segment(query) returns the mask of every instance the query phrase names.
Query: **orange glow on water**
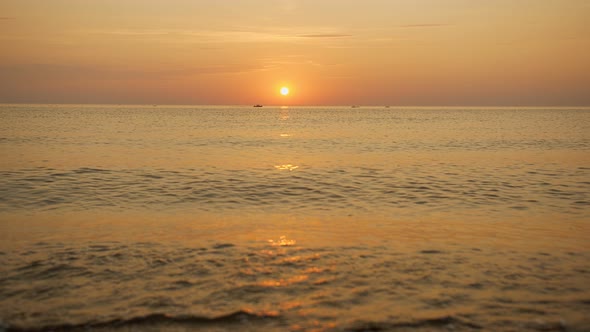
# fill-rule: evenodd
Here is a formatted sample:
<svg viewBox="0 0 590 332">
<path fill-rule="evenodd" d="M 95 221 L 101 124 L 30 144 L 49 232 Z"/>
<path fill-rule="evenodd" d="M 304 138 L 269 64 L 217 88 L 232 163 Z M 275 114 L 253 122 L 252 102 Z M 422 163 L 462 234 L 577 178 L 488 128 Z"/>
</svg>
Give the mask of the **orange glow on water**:
<svg viewBox="0 0 590 332">
<path fill-rule="evenodd" d="M 273 246 L 294 246 L 296 243 L 296 241 L 292 239 L 287 239 L 287 237 L 285 236 L 281 236 L 278 241 L 273 240 L 271 239 L 267 241 Z"/>
</svg>

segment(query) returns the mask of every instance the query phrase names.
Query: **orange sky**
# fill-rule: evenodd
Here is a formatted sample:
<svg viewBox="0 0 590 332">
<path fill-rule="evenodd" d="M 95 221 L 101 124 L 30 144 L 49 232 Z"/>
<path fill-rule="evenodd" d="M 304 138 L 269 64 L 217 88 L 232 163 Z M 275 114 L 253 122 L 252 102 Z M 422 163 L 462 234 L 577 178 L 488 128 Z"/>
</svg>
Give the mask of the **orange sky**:
<svg viewBox="0 0 590 332">
<path fill-rule="evenodd" d="M 217 104 L 321 105 L 590 105 L 590 0 L 362 0 L 2 0 L 0 4 L 0 102 L 49 103 Z M 286 97 L 280 96 L 279 87 L 288 85 L 292 92 Z"/>
</svg>

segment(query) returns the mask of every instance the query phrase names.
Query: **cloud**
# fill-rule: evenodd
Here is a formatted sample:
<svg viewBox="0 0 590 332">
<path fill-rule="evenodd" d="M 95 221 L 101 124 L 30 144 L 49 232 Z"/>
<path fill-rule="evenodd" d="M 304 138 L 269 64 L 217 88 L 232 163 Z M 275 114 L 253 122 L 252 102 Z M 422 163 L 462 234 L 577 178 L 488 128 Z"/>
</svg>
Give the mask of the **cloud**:
<svg viewBox="0 0 590 332">
<path fill-rule="evenodd" d="M 450 24 L 443 24 L 432 23 L 428 24 L 418 24 L 400 25 L 396 27 L 403 28 L 417 28 L 436 27 L 443 27 L 452 25 Z"/>
<path fill-rule="evenodd" d="M 104 66 L 57 64 L 18 64 L 9 66 L 4 65 L 0 65 L 0 76 L 12 80 L 22 79 L 31 81 L 40 80 L 148 80 L 171 79 L 196 75 L 205 75 L 236 74 L 260 71 L 271 69 L 269 65 L 233 64 L 225 64 L 197 67 L 154 69 L 156 68 L 136 69 L 120 68 Z"/>
<path fill-rule="evenodd" d="M 238 28 L 226 30 L 187 30 L 175 29 L 153 30 L 148 29 L 130 30 L 97 30 L 85 31 L 85 33 L 126 38 L 144 38 L 156 41 L 171 41 L 189 43 L 196 43 L 198 42 L 211 44 L 228 43 L 259 42 L 292 42 L 304 39 L 322 38 L 331 39 L 352 37 L 351 34 L 331 32 L 335 29 L 321 27 L 304 29 L 303 31 L 293 31 L 294 29 L 271 29 L 256 27 L 238 27 Z"/>
<path fill-rule="evenodd" d="M 14 20 L 17 18 L 13 17 L 0 17 L 0 20 Z"/>
<path fill-rule="evenodd" d="M 177 29 L 163 30 L 143 30 L 105 30 L 87 31 L 86 33 L 123 37 L 138 38 L 147 38 L 157 40 L 168 41 L 187 42 L 191 43 L 198 42 L 216 43 L 235 42 L 258 42 L 283 41 L 290 37 L 277 33 L 273 32 L 246 30 L 234 29 L 236 30 L 181 30 Z"/>
<path fill-rule="evenodd" d="M 310 34 L 298 35 L 298 37 L 307 38 L 344 38 L 351 37 L 353 36 L 349 34 L 329 33 L 325 33 L 321 34 Z"/>
</svg>

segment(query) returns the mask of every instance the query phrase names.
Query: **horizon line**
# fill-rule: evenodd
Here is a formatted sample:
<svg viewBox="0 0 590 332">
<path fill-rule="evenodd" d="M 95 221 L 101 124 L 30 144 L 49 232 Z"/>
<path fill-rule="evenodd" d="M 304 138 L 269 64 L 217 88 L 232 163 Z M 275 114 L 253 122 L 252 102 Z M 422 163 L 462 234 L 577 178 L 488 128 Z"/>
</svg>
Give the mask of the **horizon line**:
<svg viewBox="0 0 590 332">
<path fill-rule="evenodd" d="M 299 104 L 285 105 L 273 104 L 269 105 L 255 104 L 181 104 L 137 103 L 60 103 L 42 103 L 34 102 L 30 103 L 22 102 L 0 102 L 0 106 L 15 105 L 36 105 L 41 106 L 58 105 L 71 106 L 76 105 L 99 106 L 150 106 L 154 107 L 165 106 L 182 106 L 186 107 L 199 106 L 210 106 L 219 107 L 223 106 L 244 107 L 254 107 L 254 105 L 262 105 L 262 107 L 322 107 L 349 107 L 353 108 L 370 107 L 372 108 L 377 107 L 395 108 L 404 107 L 429 108 L 464 108 L 468 107 L 479 108 L 563 108 L 590 108 L 590 105 L 473 105 L 419 105 L 415 104 L 407 105 L 381 104 L 319 104 L 315 105 L 309 104 Z"/>
</svg>

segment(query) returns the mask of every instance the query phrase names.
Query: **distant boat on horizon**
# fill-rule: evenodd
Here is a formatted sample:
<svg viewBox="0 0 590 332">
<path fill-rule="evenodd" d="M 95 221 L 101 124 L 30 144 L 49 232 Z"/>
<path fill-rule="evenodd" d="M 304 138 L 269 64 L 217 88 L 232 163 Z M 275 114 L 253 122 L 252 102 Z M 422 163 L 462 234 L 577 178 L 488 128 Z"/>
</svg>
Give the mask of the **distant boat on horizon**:
<svg viewBox="0 0 590 332">
<path fill-rule="evenodd" d="M 263 105 L 257 104 L 252 107 L 263 107 Z"/>
</svg>

